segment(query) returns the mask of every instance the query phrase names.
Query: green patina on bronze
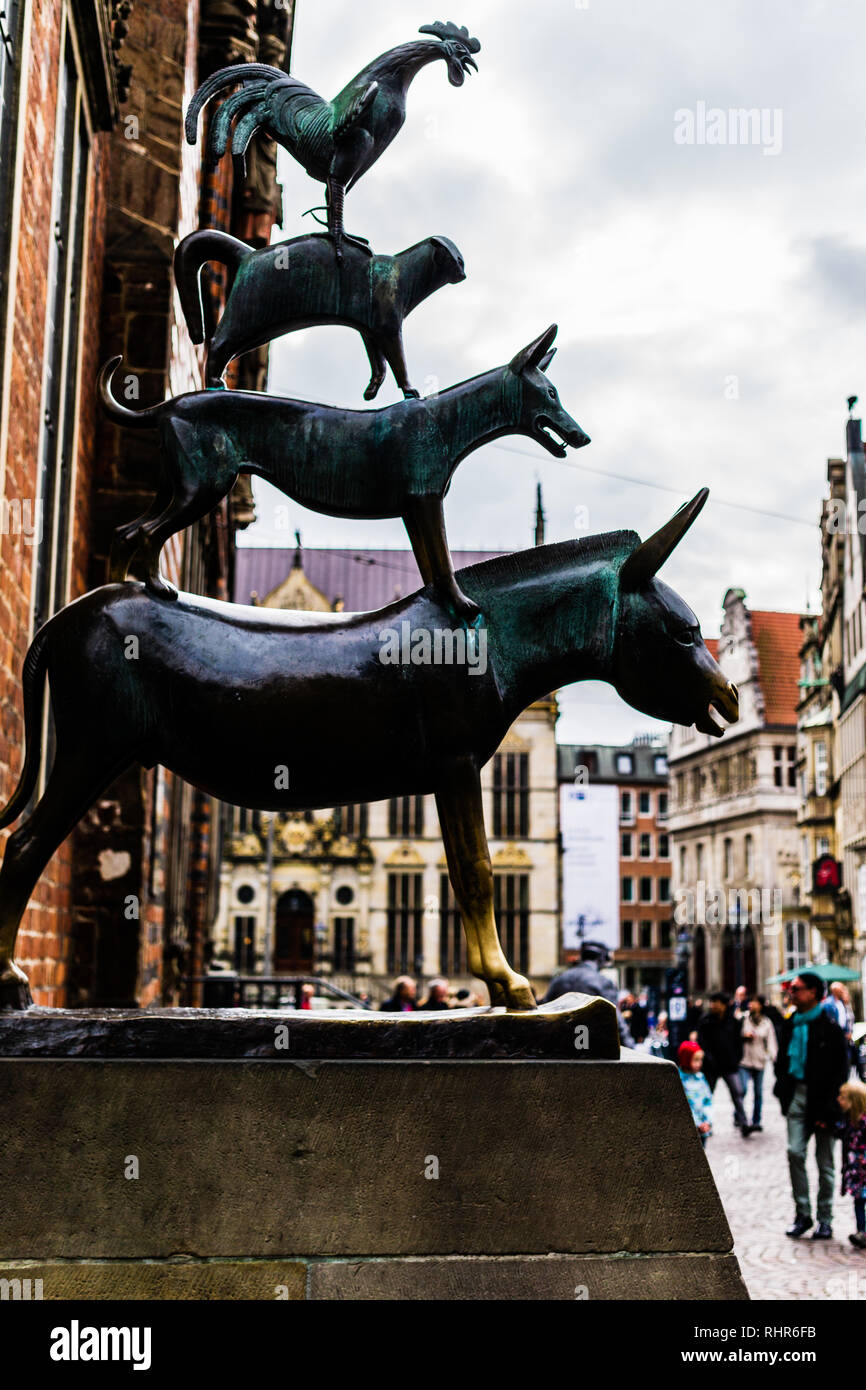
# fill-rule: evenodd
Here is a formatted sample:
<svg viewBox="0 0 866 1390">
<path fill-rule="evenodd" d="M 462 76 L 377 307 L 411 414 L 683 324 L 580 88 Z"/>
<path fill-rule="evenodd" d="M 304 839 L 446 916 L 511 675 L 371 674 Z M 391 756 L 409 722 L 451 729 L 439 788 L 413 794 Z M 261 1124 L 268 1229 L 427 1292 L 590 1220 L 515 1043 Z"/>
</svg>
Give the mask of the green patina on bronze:
<svg viewBox="0 0 866 1390">
<path fill-rule="evenodd" d="M 258 393 L 215 391 L 193 392 L 136 412 L 122 405 L 111 395 L 110 382 L 120 358 L 111 359 L 100 375 L 100 392 L 107 412 L 119 424 L 159 429 L 165 470 L 151 511 L 118 529 L 112 551 L 110 578 L 121 581 L 138 548 L 145 557 L 148 586 L 167 597 L 175 592 L 159 574 L 159 553 L 169 536 L 206 515 L 228 494 L 241 471 L 261 476 L 306 507 L 332 515 L 362 519 L 403 518 L 424 581 L 436 583 L 456 614 L 470 622 L 478 617 L 478 607 L 457 585 L 445 533 L 443 501 L 458 463 L 472 451 L 503 435 L 524 434 L 543 444 L 557 458 L 567 453 L 553 432 L 575 448 L 589 443 L 588 436 L 565 410 L 545 372 L 554 351 L 555 324 L 505 365 L 424 399 L 408 399 L 378 410 L 348 410 Z"/>
<path fill-rule="evenodd" d="M 199 112 L 219 93 L 240 82 L 245 85 L 223 101 L 210 127 L 207 149 L 213 162 L 221 158 L 229 147 L 241 162 L 252 137 L 260 129 L 280 143 L 316 181 L 326 182 L 329 228 L 342 255 L 344 194 L 375 162 L 395 138 L 405 121 L 407 89 L 418 72 L 430 63 L 441 59 L 446 62 L 450 84 L 461 87 L 470 68 L 477 68 L 473 55 L 480 51 L 480 42 L 450 21 L 422 26 L 419 32 L 434 35 L 431 39 L 409 42 L 386 52 L 360 71 L 330 103 L 306 85 L 278 69 L 260 64 L 237 64 L 217 71 L 200 86 L 189 105 L 185 126 L 187 141 L 196 143 Z"/>
<path fill-rule="evenodd" d="M 480 774 L 520 711 L 554 688 L 587 678 L 610 682 L 631 705 L 658 718 L 721 734 L 709 706 L 735 719 L 736 695 L 703 642 L 695 617 L 682 599 L 654 576 L 706 500 L 704 491 L 645 543 L 631 531 L 536 548 L 459 571 L 459 584 L 486 615 L 471 644 L 462 628 L 463 661 L 383 660 L 394 635 L 426 636 L 428 649 L 449 629 L 450 614 L 432 585 L 375 613 L 315 614 L 236 606 L 187 594 L 168 604 L 135 582 L 106 586 L 70 604 L 38 631 L 23 670 L 27 754 L 18 787 L 0 815 L 0 828 L 26 816 L 9 840 L 0 876 L 0 993 L 19 995 L 27 982 L 12 960 L 18 925 L 40 873 L 67 833 L 121 771 L 135 763 L 161 766 L 226 803 L 273 810 L 308 809 L 404 795 L 435 794 L 450 876 L 467 934 L 469 970 L 487 982 L 494 1002 L 522 1009 L 535 1007 L 528 980 L 513 971 L 500 948 L 493 911 L 492 870 L 485 830 Z M 57 748 L 45 792 L 33 811 L 25 812 L 39 775 L 46 683 L 50 689 Z M 274 778 L 275 764 L 292 769 L 286 786 Z M 135 638 L 136 660 L 128 660 L 130 638 Z"/>
<path fill-rule="evenodd" d="M 332 238 L 317 233 L 256 249 L 222 231 L 202 229 L 181 240 L 174 257 L 175 280 L 193 343 L 205 341 L 200 273 L 210 259 L 231 267 L 234 277 L 223 314 L 208 343 L 207 385 L 222 386 L 221 378 L 232 358 L 289 332 L 321 324 L 339 324 L 357 330 L 364 340 L 373 374 L 364 395 L 368 401 L 376 396 L 385 376 L 387 362 L 405 396 L 418 396 L 409 379 L 402 339 L 402 321 L 421 302 L 444 285 L 465 280 L 464 260 L 456 245 L 444 236 L 432 236 L 393 256 L 377 254 L 350 241 L 344 248 L 342 261 L 338 263 Z"/>
</svg>

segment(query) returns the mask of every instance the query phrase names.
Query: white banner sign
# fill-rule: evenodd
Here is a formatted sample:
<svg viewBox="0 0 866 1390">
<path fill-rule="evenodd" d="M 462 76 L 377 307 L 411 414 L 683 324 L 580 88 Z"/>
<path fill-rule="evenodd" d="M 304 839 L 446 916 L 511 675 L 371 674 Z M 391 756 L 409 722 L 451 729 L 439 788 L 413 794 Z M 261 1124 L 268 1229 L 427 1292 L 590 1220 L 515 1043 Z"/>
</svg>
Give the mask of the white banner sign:
<svg viewBox="0 0 866 1390">
<path fill-rule="evenodd" d="M 563 785 L 560 790 L 560 822 L 563 844 L 563 945 L 566 950 L 578 950 L 582 940 L 601 940 L 613 950 L 619 945 L 619 789 L 613 785 L 590 785 Z"/>
</svg>

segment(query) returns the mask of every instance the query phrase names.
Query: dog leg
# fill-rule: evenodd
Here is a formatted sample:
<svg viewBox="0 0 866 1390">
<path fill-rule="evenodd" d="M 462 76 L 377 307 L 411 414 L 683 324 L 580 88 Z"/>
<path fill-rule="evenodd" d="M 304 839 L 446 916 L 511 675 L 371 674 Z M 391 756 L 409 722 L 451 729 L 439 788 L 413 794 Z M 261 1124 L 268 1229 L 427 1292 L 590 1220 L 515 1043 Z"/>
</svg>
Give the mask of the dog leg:
<svg viewBox="0 0 866 1390">
<path fill-rule="evenodd" d="M 472 626 L 480 614 L 480 608 L 458 587 L 446 535 L 442 499 L 435 496 L 411 497 L 403 515 L 403 519 L 424 582 L 435 585 L 444 600 L 467 626 Z"/>
<path fill-rule="evenodd" d="M 480 775 L 473 761 L 468 757 L 448 764 L 436 793 L 436 801 L 449 872 L 466 933 L 470 970 L 486 982 L 493 1005 L 503 1003 L 515 1010 L 534 1010 L 536 1002 L 528 980 L 514 971 L 505 957 L 498 937 L 493 908 L 493 875 L 484 823 Z"/>
<path fill-rule="evenodd" d="M 417 389 L 413 388 L 409 379 L 407 366 L 402 338 L 402 334 L 398 332 L 395 338 L 389 341 L 385 349 L 385 355 L 397 383 L 405 398 L 420 399 L 420 393 Z"/>
</svg>

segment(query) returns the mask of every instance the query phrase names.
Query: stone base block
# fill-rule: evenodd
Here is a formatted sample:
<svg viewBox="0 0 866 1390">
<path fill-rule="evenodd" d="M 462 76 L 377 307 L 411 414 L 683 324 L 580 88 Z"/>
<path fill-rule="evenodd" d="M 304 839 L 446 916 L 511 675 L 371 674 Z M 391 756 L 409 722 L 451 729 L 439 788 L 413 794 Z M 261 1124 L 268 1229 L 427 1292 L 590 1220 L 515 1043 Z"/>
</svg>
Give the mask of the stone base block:
<svg viewBox="0 0 866 1390">
<path fill-rule="evenodd" d="M 0 1182 L 9 1197 L 0 1223 L 0 1279 L 43 1278 L 43 1297 L 144 1298 L 746 1298 L 723 1211 L 674 1066 L 626 1053 L 621 1061 L 173 1061 L 0 1059 Z"/>
</svg>

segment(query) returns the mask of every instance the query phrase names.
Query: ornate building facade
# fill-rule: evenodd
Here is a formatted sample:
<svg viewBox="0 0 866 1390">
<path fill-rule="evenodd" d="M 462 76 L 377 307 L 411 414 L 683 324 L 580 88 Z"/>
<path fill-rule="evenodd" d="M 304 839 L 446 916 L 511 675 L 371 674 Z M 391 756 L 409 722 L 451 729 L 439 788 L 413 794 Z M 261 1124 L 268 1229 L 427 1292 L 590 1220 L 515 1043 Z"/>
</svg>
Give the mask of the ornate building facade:
<svg viewBox="0 0 866 1390">
<path fill-rule="evenodd" d="M 720 742 L 692 728 L 673 727 L 669 746 L 675 930 L 688 930 L 692 941 L 691 988 L 699 995 L 712 988 L 733 989 L 738 982 L 762 991 L 771 976 L 810 957 L 797 829 L 797 713 L 801 620 L 798 614 L 749 610 L 742 589 L 729 589 L 723 601 L 724 615 L 719 639 L 707 643 L 727 679 L 739 686 L 740 718 Z"/>
<path fill-rule="evenodd" d="M 323 811 L 273 816 L 224 807 L 221 893 L 213 940 L 213 955 L 242 974 L 319 973 L 383 999 L 394 976 L 405 972 L 423 979 L 443 973 L 453 982 L 469 984 L 460 918 L 450 888 L 433 796 L 419 796 Z M 503 946 L 514 967 L 530 976 L 542 993 L 559 962 L 559 851 L 557 801 L 556 701 L 553 695 L 521 714 L 481 776 L 494 874 L 495 910 Z M 300 550 L 295 551 L 246 547 L 237 551 L 236 600 L 302 610 L 371 611 L 421 586 L 411 551 Z M 494 557 L 494 552 L 454 552 L 456 568 Z"/>
</svg>

